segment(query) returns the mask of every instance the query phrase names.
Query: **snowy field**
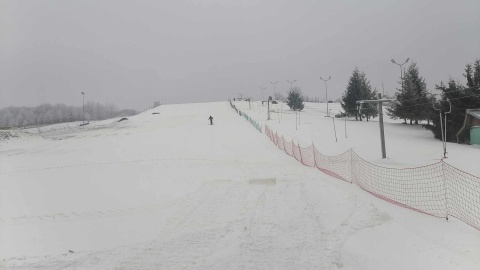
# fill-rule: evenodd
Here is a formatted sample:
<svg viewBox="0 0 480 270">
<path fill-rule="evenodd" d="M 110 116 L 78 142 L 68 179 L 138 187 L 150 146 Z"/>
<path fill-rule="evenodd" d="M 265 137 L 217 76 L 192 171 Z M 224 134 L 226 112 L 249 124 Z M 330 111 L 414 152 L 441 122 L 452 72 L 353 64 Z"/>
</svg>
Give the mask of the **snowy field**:
<svg viewBox="0 0 480 270">
<path fill-rule="evenodd" d="M 42 134 L 18 132 L 19 137 L 0 141 L 0 269 L 480 269 L 480 232 L 458 220 L 436 218 L 393 205 L 370 195 L 356 186 L 328 176 L 313 168 L 306 167 L 280 151 L 271 141 L 231 108 L 228 102 L 160 106 L 120 122 L 115 119 L 96 122 L 82 128 L 52 128 Z M 308 104 L 300 116 L 300 124 L 295 128 L 295 114 L 285 106 L 275 106 L 268 126 L 305 147 L 313 143 L 325 155 L 339 154 L 351 148 L 368 161 L 390 167 L 413 167 L 437 162 L 442 154 L 441 142 L 433 139 L 430 131 L 386 118 L 385 132 L 388 158 L 382 161 L 377 118 L 370 122 L 346 121 L 346 135 L 344 119 L 336 119 L 337 143 L 334 135 L 332 119 L 325 117 L 325 104 Z M 480 148 L 449 143 L 447 147 L 449 164 L 475 175 L 480 176 Z M 236 106 L 264 125 L 267 111 L 258 103 L 237 102 Z M 339 110 L 339 104 L 329 104 L 332 115 Z M 214 116 L 214 126 L 207 125 L 209 115 Z"/>
</svg>

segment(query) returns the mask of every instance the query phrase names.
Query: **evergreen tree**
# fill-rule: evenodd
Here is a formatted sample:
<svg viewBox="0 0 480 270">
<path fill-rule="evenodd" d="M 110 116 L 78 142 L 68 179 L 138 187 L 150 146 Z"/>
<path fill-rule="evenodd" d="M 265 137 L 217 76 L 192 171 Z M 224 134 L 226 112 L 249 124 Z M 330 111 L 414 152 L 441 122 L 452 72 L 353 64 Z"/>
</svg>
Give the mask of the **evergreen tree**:
<svg viewBox="0 0 480 270">
<path fill-rule="evenodd" d="M 451 113 L 447 114 L 447 120 L 446 141 L 453 142 L 457 142 L 457 134 L 462 127 L 464 122 L 465 114 L 466 109 L 480 108 L 480 60 L 475 60 L 473 67 L 470 64 L 466 65 L 464 77 L 467 79 L 466 87 L 451 78 L 446 85 L 442 82 L 438 85 L 436 85 L 436 89 L 441 91 L 441 100 L 436 104 L 436 108 L 441 108 L 442 113 L 443 112 L 449 111 L 450 107 L 447 98 L 451 103 Z M 426 125 L 425 128 L 432 131 L 435 138 L 440 139 L 442 138 L 439 112 L 432 109 L 429 110 L 432 121 L 432 125 Z M 464 130 L 464 132 L 459 135 L 459 143 L 465 143 L 469 141 L 469 134 L 468 130 Z M 442 114 L 442 124 L 445 123 L 444 114 Z"/>
<path fill-rule="evenodd" d="M 420 76 L 419 69 L 415 63 L 411 63 L 400 82 L 402 88 L 397 90 L 395 94 L 396 102 L 390 105 L 388 112 L 389 116 L 394 119 L 404 119 L 405 123 L 407 119 L 412 123 L 418 124 L 418 120 L 429 120 L 429 114 L 426 106 L 431 99 L 426 89 L 426 84 L 424 78 Z"/>
<path fill-rule="evenodd" d="M 287 104 L 289 107 L 291 109 L 295 111 L 299 111 L 303 110 L 304 106 L 304 102 L 303 97 L 301 93 L 301 89 L 297 87 L 290 88 L 287 99 Z"/>
<path fill-rule="evenodd" d="M 342 96 L 341 105 L 344 111 L 343 115 L 350 116 L 355 116 L 356 120 L 360 119 L 361 122 L 363 116 L 368 120 L 377 116 L 378 114 L 378 107 L 374 104 L 364 104 L 362 110 L 362 114 L 359 113 L 356 102 L 360 100 L 371 100 L 376 99 L 376 90 L 372 91 L 369 81 L 368 81 L 364 72 L 360 72 L 358 68 L 355 68 L 349 80 L 346 91 Z"/>
</svg>

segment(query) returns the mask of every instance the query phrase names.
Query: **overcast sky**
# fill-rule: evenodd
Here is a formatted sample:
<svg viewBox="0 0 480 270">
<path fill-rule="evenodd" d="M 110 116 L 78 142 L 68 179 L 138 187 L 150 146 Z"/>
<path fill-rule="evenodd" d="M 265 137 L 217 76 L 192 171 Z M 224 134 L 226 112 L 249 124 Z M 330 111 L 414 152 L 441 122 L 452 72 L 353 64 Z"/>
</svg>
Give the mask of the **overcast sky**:
<svg viewBox="0 0 480 270">
<path fill-rule="evenodd" d="M 221 101 L 243 93 L 257 100 L 262 98 L 261 86 L 266 87 L 265 95 L 274 93 L 272 82 L 278 81 L 276 91 L 286 94 L 290 81 L 297 80 L 295 84 L 308 96 L 325 98 L 325 84 L 318 78 L 332 76 L 328 84 L 328 96 L 333 99 L 341 96 L 355 67 L 365 72 L 373 87 L 382 92 L 382 81 L 386 93 L 394 93 L 400 74 L 399 67 L 391 63 L 391 59 L 401 62 L 408 58 L 417 64 L 430 89 L 440 82 L 453 78 L 465 82 L 462 75 L 465 65 L 480 57 L 480 0 L 438 1 L 419 0 L 325 1 L 301 0 L 292 1 L 276 0 L 215 0 L 201 1 L 169 0 L 141 1 L 66 0 L 62 1 L 30 0 L 0 1 L 0 107 L 25 105 L 32 106 L 47 102 L 82 105 L 81 91 L 86 93 L 86 100 L 104 103 L 114 103 L 120 108 L 145 109 L 156 101 L 175 103 Z"/>
</svg>

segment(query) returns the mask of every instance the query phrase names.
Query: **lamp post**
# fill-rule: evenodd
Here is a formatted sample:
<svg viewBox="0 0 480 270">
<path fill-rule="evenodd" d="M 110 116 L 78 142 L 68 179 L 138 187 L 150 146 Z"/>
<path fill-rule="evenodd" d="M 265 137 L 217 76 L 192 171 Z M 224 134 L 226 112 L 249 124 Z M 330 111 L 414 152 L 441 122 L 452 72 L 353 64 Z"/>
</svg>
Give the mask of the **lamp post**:
<svg viewBox="0 0 480 270">
<path fill-rule="evenodd" d="M 291 84 L 291 88 L 293 88 L 293 83 L 297 81 L 298 80 L 289 81 L 288 79 L 287 82 Z"/>
<path fill-rule="evenodd" d="M 262 101 L 266 100 L 264 98 L 264 89 L 266 89 L 266 87 L 260 87 L 260 88 L 262 91 Z"/>
<path fill-rule="evenodd" d="M 275 82 L 269 82 L 274 85 L 273 96 L 274 99 L 275 97 L 275 87 L 278 82 L 279 81 Z"/>
<path fill-rule="evenodd" d="M 331 79 L 331 76 L 329 76 L 329 78 L 325 80 L 321 77 L 320 78 L 321 80 L 325 82 L 326 91 L 326 95 L 327 109 L 327 116 L 329 116 L 328 103 L 328 92 L 327 85 L 327 81 Z"/>
<path fill-rule="evenodd" d="M 84 111 L 84 100 L 85 92 L 81 92 L 82 96 L 83 96 L 83 100 L 82 113 L 82 117 L 83 121 L 82 119 L 82 124 L 85 124 Z"/>
<path fill-rule="evenodd" d="M 407 58 L 405 62 L 403 64 L 395 63 L 397 62 L 393 59 L 391 59 L 391 62 L 399 66 L 401 73 L 402 89 L 403 92 L 403 73 L 402 66 L 408 62 L 409 60 L 409 58 Z"/>
</svg>

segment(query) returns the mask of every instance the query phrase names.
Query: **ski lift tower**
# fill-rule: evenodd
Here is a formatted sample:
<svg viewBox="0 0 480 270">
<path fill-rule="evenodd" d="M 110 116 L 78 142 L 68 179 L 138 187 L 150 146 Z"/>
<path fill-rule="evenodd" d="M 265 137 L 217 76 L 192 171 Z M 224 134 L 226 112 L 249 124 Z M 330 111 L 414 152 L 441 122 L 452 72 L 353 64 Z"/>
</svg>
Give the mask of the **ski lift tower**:
<svg viewBox="0 0 480 270">
<path fill-rule="evenodd" d="M 367 103 L 368 104 L 378 104 L 379 118 L 380 133 L 381 141 L 382 155 L 382 159 L 386 159 L 386 154 L 385 141 L 384 134 L 383 113 L 383 108 L 382 104 L 385 102 L 392 102 L 395 100 L 391 99 L 381 99 L 381 95 L 382 94 L 378 93 L 378 99 L 376 100 L 361 100 L 356 102 L 359 107 L 359 111 L 360 115 L 362 110 L 363 104 Z"/>
</svg>

